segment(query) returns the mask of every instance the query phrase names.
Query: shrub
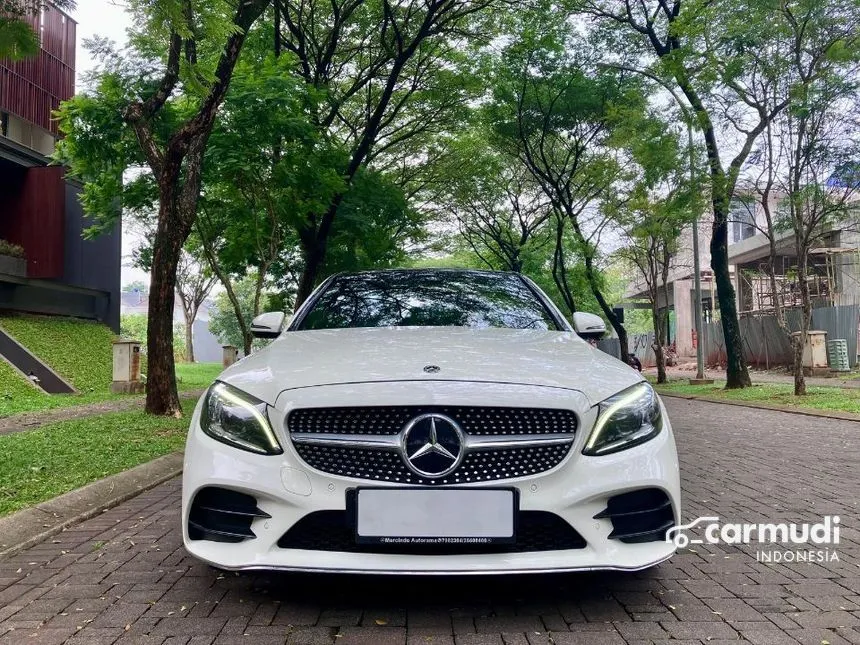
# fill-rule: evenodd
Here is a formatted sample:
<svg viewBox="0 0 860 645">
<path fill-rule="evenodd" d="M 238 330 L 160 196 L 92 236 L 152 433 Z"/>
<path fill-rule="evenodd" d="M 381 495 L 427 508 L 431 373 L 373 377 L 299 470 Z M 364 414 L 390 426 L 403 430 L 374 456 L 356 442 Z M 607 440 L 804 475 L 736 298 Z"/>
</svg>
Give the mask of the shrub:
<svg viewBox="0 0 860 645">
<path fill-rule="evenodd" d="M 25 258 L 25 253 L 23 247 L 12 243 L 2 239 L 0 239 L 0 255 L 4 255 L 22 259 Z"/>
</svg>

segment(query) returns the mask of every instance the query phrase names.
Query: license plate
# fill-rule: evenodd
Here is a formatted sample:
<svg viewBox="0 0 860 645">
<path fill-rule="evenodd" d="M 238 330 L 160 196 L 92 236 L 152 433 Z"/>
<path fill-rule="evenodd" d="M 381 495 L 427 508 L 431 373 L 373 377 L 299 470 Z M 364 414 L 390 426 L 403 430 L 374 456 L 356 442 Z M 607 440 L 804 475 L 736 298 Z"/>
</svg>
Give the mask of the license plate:
<svg viewBox="0 0 860 645">
<path fill-rule="evenodd" d="M 512 543 L 515 539 L 515 519 L 517 507 L 517 498 L 515 489 L 466 489 L 444 488 L 433 489 L 363 488 L 355 492 L 356 541 L 360 544 L 487 544 Z"/>
</svg>

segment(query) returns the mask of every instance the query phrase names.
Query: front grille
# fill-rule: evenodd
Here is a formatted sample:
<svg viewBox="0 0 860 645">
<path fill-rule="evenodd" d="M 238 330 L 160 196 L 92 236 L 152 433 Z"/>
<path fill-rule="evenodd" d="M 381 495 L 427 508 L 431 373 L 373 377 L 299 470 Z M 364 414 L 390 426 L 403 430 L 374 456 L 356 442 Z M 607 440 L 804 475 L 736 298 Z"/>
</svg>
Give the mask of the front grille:
<svg viewBox="0 0 860 645">
<path fill-rule="evenodd" d="M 493 451 L 488 450 L 469 453 L 457 470 L 441 479 L 427 479 L 420 477 L 409 470 L 398 453 L 381 450 L 304 445 L 295 444 L 296 449 L 303 460 L 316 469 L 327 473 L 356 478 L 399 483 L 427 485 L 439 485 L 501 480 L 537 474 L 551 469 L 562 461 L 570 449 L 570 445 L 526 447 Z"/>
<path fill-rule="evenodd" d="M 572 411 L 557 409 L 457 406 L 380 406 L 376 407 L 304 408 L 294 410 L 288 415 L 287 426 L 297 453 L 310 466 L 322 472 L 348 477 L 405 484 L 428 485 L 448 485 L 502 480 L 533 475 L 550 470 L 560 464 L 570 451 L 577 425 L 577 417 Z M 431 413 L 443 415 L 455 421 L 463 432 L 466 448 L 462 461 L 454 471 L 435 478 L 419 474 L 405 464 L 397 437 L 412 420 Z"/>
<path fill-rule="evenodd" d="M 510 544 L 487 545 L 467 544 L 399 545 L 356 544 L 354 528 L 347 511 L 317 511 L 303 517 L 281 537 L 277 544 L 280 548 L 355 553 L 374 553 L 432 555 L 448 555 L 494 553 L 516 553 L 561 550 L 580 549 L 585 548 L 586 542 L 579 533 L 562 518 L 552 513 L 541 511 L 518 511 L 516 543 Z"/>
<path fill-rule="evenodd" d="M 476 436 L 495 435 L 528 434 L 542 435 L 575 432 L 577 425 L 576 415 L 572 411 L 558 409 L 460 406 L 368 406 L 367 407 L 303 408 L 294 410 L 289 414 L 287 424 L 291 433 L 324 433 L 394 435 L 399 433 L 410 420 L 422 414 L 436 412 L 450 417 L 457 421 L 465 433 Z"/>
</svg>

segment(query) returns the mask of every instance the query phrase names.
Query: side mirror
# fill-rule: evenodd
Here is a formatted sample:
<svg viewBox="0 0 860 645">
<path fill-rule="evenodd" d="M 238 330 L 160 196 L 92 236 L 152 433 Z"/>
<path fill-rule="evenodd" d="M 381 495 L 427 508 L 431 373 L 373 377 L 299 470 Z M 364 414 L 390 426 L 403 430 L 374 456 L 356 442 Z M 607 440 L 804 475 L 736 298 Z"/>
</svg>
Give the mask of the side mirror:
<svg viewBox="0 0 860 645">
<path fill-rule="evenodd" d="M 272 339 L 276 338 L 280 335 L 284 325 L 285 315 L 283 312 L 268 312 L 259 315 L 252 320 L 251 327 L 251 333 L 254 337 L 264 339 Z"/>
<path fill-rule="evenodd" d="M 588 339 L 600 339 L 606 332 L 606 326 L 602 318 L 594 314 L 585 312 L 575 312 L 572 318 L 574 329 L 581 337 Z"/>
</svg>

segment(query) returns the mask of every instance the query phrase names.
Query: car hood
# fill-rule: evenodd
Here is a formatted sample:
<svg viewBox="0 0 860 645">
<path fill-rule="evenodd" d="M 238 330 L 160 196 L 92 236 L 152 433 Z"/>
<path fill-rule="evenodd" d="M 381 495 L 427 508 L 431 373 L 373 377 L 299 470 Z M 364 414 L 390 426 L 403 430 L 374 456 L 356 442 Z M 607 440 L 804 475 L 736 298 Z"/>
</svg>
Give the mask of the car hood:
<svg viewBox="0 0 860 645">
<path fill-rule="evenodd" d="M 594 404 L 642 380 L 641 375 L 620 361 L 593 347 L 571 332 L 504 329 L 476 329 L 453 327 L 391 327 L 286 332 L 266 348 L 240 361 L 226 371 L 218 378 L 273 405 L 280 392 L 296 388 L 349 383 L 393 381 L 460 381 L 506 383 L 563 388 L 581 392 Z"/>
</svg>

